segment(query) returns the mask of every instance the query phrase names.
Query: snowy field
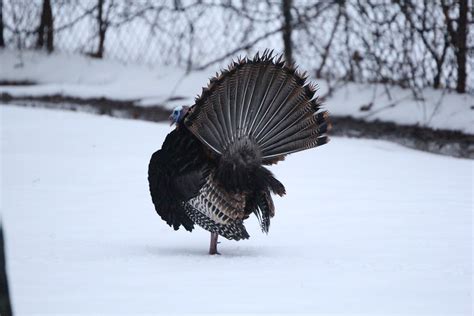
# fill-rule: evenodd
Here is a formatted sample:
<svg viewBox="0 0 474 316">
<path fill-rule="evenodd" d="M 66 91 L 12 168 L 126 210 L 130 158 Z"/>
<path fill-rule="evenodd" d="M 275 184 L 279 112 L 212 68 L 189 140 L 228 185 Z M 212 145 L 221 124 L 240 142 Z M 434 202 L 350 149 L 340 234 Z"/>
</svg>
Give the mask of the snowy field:
<svg viewBox="0 0 474 316">
<path fill-rule="evenodd" d="M 0 94 L 5 93 L 15 96 L 38 96 L 59 95 L 83 98 L 94 98 L 103 97 L 120 100 L 136 100 L 138 105 L 146 106 L 153 105 L 165 105 L 172 108 L 178 105 L 192 105 L 196 95 L 200 94 L 203 86 L 207 85 L 209 78 L 219 71 L 219 66 L 213 66 L 203 71 L 187 73 L 181 69 L 173 67 L 149 67 L 132 64 L 123 64 L 115 61 L 94 59 L 79 55 L 71 55 L 56 53 L 49 55 L 45 53 L 28 51 L 20 52 L 3 49 L 0 53 L 0 80 L 13 81 L 30 81 L 38 84 L 31 86 L 0 86 Z M 370 84 L 355 84 L 351 83 L 335 91 L 333 95 L 325 101 L 325 105 L 333 115 L 350 116 L 368 121 L 377 120 L 409 125 L 416 125 L 438 129 L 455 130 L 474 135 L 474 112 L 471 108 L 474 104 L 473 95 L 452 93 L 440 90 L 425 89 L 422 96 L 424 100 L 414 100 L 411 90 L 395 87 Z M 326 81 L 314 80 L 320 88 L 318 94 L 323 96 L 327 91 Z M 372 103 L 369 110 L 361 111 L 362 108 Z M 220 66 L 226 67 L 230 59 Z"/>
<path fill-rule="evenodd" d="M 287 188 L 288 196 L 276 199 L 276 214 L 268 236 L 261 233 L 255 217 L 247 222 L 250 240 L 240 242 L 221 240 L 219 256 L 207 256 L 209 234 L 198 228 L 192 233 L 171 230 L 155 213 L 149 196 L 146 177 L 149 157 L 161 144 L 170 127 L 166 125 L 96 116 L 88 114 L 2 106 L 1 111 L 1 155 L 2 161 L 1 210 L 6 235 L 8 268 L 14 310 L 18 315 L 75 313 L 79 314 L 206 313 L 292 313 L 399 315 L 472 315 L 472 263 L 473 161 L 420 152 L 382 141 L 333 138 L 331 143 L 318 149 L 293 155 L 272 169 Z"/>
</svg>

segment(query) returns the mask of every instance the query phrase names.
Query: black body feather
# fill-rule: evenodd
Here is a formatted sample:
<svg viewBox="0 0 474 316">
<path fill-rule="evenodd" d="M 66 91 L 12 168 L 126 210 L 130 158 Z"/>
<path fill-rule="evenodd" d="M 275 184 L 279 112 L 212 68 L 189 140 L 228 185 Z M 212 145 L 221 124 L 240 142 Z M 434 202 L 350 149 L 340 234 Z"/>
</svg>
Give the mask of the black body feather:
<svg viewBox="0 0 474 316">
<path fill-rule="evenodd" d="M 204 183 L 210 167 L 202 145 L 186 128 L 180 128 L 173 131 L 167 136 L 163 144 L 162 148 L 153 154 L 149 163 L 148 178 L 150 191 L 155 208 L 161 218 L 176 230 L 182 225 L 186 230 L 191 231 L 194 227 L 193 222 L 186 214 L 185 207 L 185 203 L 190 199 L 198 194 L 200 189 Z M 196 159 L 188 159 L 192 157 Z"/>
<path fill-rule="evenodd" d="M 195 224 L 230 239 L 238 240 L 248 238 L 243 222 L 252 212 L 256 215 L 264 232 L 268 232 L 271 217 L 275 214 L 271 193 L 285 195 L 285 188 L 264 166 L 283 160 L 287 154 L 326 144 L 328 140 L 326 133 L 330 127 L 327 113 L 320 110 L 321 104 L 314 96 L 315 88 L 306 83 L 306 77 L 298 72 L 292 65 L 285 64 L 280 58 L 275 59 L 267 50 L 261 57 L 257 55 L 254 59 L 246 59 L 235 62 L 226 70 L 212 78 L 209 85 L 173 131 L 166 138 L 161 149 L 152 155 L 149 167 L 149 181 L 152 198 L 156 210 L 163 220 L 176 229 L 182 225 L 188 230 L 192 230 Z"/>
</svg>

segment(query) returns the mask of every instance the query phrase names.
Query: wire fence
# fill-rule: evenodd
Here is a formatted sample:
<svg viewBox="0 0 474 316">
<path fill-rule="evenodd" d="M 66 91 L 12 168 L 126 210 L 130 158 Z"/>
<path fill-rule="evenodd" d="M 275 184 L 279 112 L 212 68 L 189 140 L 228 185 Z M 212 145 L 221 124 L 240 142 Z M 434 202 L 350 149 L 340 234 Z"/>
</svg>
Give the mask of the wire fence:
<svg viewBox="0 0 474 316">
<path fill-rule="evenodd" d="M 270 27 L 278 24 L 278 20 L 257 23 L 244 20 L 237 11 L 223 9 L 219 4 L 209 4 L 204 6 L 196 5 L 180 8 L 164 4 L 158 5 L 147 2 L 122 2 L 105 2 L 107 30 L 104 46 L 104 56 L 126 62 L 134 62 L 150 64 L 170 64 L 190 68 L 199 68 L 226 53 L 228 49 L 241 43 L 245 46 L 246 39 L 250 36 L 260 36 Z M 51 1 L 54 20 L 54 48 L 59 51 L 84 53 L 92 55 L 96 53 L 99 42 L 97 16 L 98 1 L 77 1 L 72 3 L 65 1 Z M 37 28 L 40 23 L 42 1 L 7 0 L 3 4 L 6 46 L 21 49 L 31 49 L 36 47 Z M 273 47 L 280 51 L 282 50 L 277 34 L 259 42 L 260 46 Z"/>
<path fill-rule="evenodd" d="M 2 13 L 2 30 L 6 47 L 21 49 L 38 48 L 40 31 L 51 29 L 51 49 L 116 59 L 127 62 L 161 65 L 175 65 L 191 71 L 217 64 L 223 66 L 238 55 L 248 55 L 267 48 L 283 53 L 306 69 L 310 69 L 313 76 L 333 81 L 383 82 L 419 90 L 427 86 L 472 92 L 473 85 L 469 79 L 473 57 L 472 11 L 466 0 L 452 2 L 443 0 L 416 2 L 397 0 L 362 1 L 354 0 L 315 1 L 305 0 L 256 1 L 234 0 L 143 1 L 93 0 L 3 0 Z M 51 10 L 51 22 L 44 14 Z"/>
</svg>

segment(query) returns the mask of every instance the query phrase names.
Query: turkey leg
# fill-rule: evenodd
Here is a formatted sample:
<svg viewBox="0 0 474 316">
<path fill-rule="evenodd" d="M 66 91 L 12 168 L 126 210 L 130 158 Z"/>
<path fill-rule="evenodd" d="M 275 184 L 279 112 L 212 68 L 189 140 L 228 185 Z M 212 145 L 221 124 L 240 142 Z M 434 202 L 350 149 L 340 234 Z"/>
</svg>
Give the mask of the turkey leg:
<svg viewBox="0 0 474 316">
<path fill-rule="evenodd" d="M 220 254 L 217 250 L 218 238 L 218 234 L 216 233 L 211 233 L 211 237 L 210 244 L 209 253 L 210 255 L 214 255 L 216 254 L 220 255 Z"/>
</svg>

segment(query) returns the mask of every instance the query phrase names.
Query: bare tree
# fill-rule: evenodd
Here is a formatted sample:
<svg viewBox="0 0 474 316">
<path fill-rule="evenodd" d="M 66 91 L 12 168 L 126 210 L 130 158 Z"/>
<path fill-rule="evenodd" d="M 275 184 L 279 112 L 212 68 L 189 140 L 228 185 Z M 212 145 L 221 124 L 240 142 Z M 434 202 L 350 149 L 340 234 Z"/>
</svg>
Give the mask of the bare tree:
<svg viewBox="0 0 474 316">
<path fill-rule="evenodd" d="M 467 50 L 468 20 L 468 13 L 469 9 L 467 0 L 460 0 L 450 4 L 448 4 L 446 0 L 441 1 L 446 24 L 451 42 L 454 47 L 457 65 L 457 76 L 456 91 L 463 94 L 466 90 L 467 72 L 466 68 L 468 48 Z M 458 18 L 451 18 L 450 12 L 455 10 L 457 6 Z"/>
<path fill-rule="evenodd" d="M 105 37 L 107 29 L 108 26 L 106 21 L 104 21 L 104 13 L 103 15 L 104 7 L 104 0 L 98 0 L 97 8 L 98 12 L 97 12 L 98 34 L 98 47 L 96 53 L 93 55 L 98 58 L 103 58 Z"/>
<path fill-rule="evenodd" d="M 291 11 L 292 7 L 292 0 L 282 0 L 282 11 L 283 19 L 282 34 L 284 49 L 285 60 L 290 63 L 293 63 L 294 59 L 293 58 L 293 54 L 292 49 L 293 51 L 292 34 L 293 29 L 292 22 L 292 15 Z"/>
<path fill-rule="evenodd" d="M 5 47 L 4 32 L 3 12 L 3 0 L 0 0 L 0 47 L 3 48 Z"/>
<path fill-rule="evenodd" d="M 342 17 L 344 12 L 344 6 L 345 4 L 343 0 L 339 5 L 338 8 L 338 12 L 333 26 L 330 35 L 329 39 L 324 48 L 321 58 L 322 59 L 320 64 L 316 71 L 316 77 L 321 78 L 322 71 L 326 64 L 327 59 L 330 53 L 330 51 L 333 41 L 335 37 L 335 34 L 338 28 Z"/>
<path fill-rule="evenodd" d="M 98 39 L 98 46 L 96 52 L 91 55 L 94 57 L 103 58 L 105 50 L 105 45 L 106 35 L 107 31 L 112 24 L 111 20 L 112 16 L 113 9 L 115 8 L 115 0 L 109 0 L 107 6 L 105 6 L 105 0 L 98 0 L 97 7 L 97 23 L 98 33 L 97 31 Z"/>
<path fill-rule="evenodd" d="M 22 48 L 41 47 L 47 42 L 49 51 L 53 48 L 53 30 L 57 46 L 67 50 L 91 52 L 92 56 L 101 58 L 105 55 L 124 60 L 178 65 L 188 71 L 204 69 L 243 54 L 247 55 L 266 48 L 282 51 L 289 62 L 296 61 L 316 77 L 338 84 L 349 81 L 393 84 L 419 91 L 428 86 L 440 89 L 453 89 L 461 93 L 470 89 L 469 66 L 471 59 L 468 32 L 472 25 L 472 5 L 466 0 L 280 0 L 276 1 L 220 0 L 170 0 L 157 2 L 152 0 L 132 1 L 95 0 L 84 5 L 83 1 L 43 0 L 38 3 L 25 0 L 0 0 L 4 7 L 3 18 L 6 43 Z M 28 23 L 41 15 L 41 26 L 33 30 Z M 51 6 L 55 9 L 54 30 Z M 67 13 L 74 13 L 75 17 L 63 18 Z"/>
<path fill-rule="evenodd" d="M 437 13 L 438 6 L 433 2 L 415 3 L 409 0 L 397 0 L 396 3 L 398 3 L 403 14 L 409 25 L 409 29 L 417 34 L 418 34 L 429 54 L 430 54 L 436 65 L 435 73 L 433 81 L 433 88 L 438 89 L 441 85 L 441 78 L 449 46 L 448 33 L 442 29 L 440 30 L 436 24 L 439 20 L 439 16 Z M 444 28 L 445 24 L 441 24 L 441 28 Z M 419 11 L 418 6 L 423 9 Z"/>
<path fill-rule="evenodd" d="M 45 39 L 46 37 L 46 45 L 48 52 L 52 52 L 54 48 L 54 36 L 53 17 L 50 0 L 43 0 L 42 12 L 41 15 L 40 24 L 38 28 L 38 35 L 36 47 L 39 48 L 43 48 Z"/>
</svg>

